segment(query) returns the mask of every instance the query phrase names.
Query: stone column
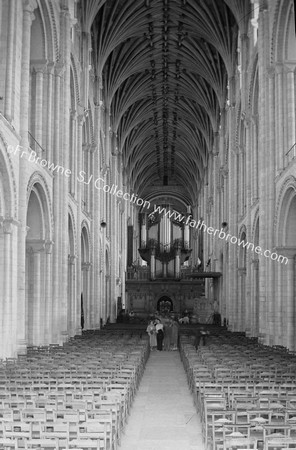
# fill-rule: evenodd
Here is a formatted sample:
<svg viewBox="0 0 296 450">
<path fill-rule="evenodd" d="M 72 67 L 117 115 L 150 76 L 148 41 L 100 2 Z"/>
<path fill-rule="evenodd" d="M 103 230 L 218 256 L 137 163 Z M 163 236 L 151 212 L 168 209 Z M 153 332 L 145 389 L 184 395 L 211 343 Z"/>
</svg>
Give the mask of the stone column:
<svg viewBox="0 0 296 450">
<path fill-rule="evenodd" d="M 60 17 L 60 42 L 61 56 L 64 67 L 62 82 L 61 129 L 61 159 L 63 167 L 69 168 L 69 132 L 70 110 L 70 76 L 71 56 L 70 15 L 68 7 L 69 1 L 61 2 Z M 61 194 L 62 198 L 60 214 L 60 218 L 61 254 L 61 280 L 62 280 L 60 292 L 61 304 L 60 308 L 62 320 L 59 331 L 59 341 L 62 343 L 68 340 L 69 334 L 67 328 L 67 289 L 68 267 L 68 190 L 69 180 L 67 176 L 61 177 Z"/>
<path fill-rule="evenodd" d="M 6 68 L 5 81 L 4 114 L 7 120 L 11 121 L 13 113 L 12 99 L 13 95 L 13 70 L 14 72 L 13 58 L 15 57 L 14 46 L 14 37 L 16 33 L 15 26 L 15 12 L 16 0 L 10 0 L 8 4 L 9 9 L 8 22 L 7 44 L 6 53 Z"/>
<path fill-rule="evenodd" d="M 150 274 L 151 280 L 154 280 L 155 278 L 155 248 L 153 248 L 151 249 L 150 266 Z"/>
<path fill-rule="evenodd" d="M 43 81 L 44 73 L 46 69 L 46 61 L 43 62 L 34 63 L 33 70 L 35 74 L 36 87 L 35 94 L 35 114 L 34 118 L 35 134 L 32 129 L 32 133 L 34 133 L 34 138 L 39 145 L 35 144 L 34 149 L 38 156 L 42 158 L 47 155 L 43 155 L 42 149 L 44 144 L 43 143 L 43 110 L 44 106 L 43 101 Z"/>
<path fill-rule="evenodd" d="M 60 332 L 64 319 L 61 315 L 61 289 L 62 267 L 62 225 L 61 221 L 62 185 L 62 181 L 61 176 L 58 175 L 53 178 L 53 205 L 54 227 L 55 243 L 54 243 L 52 259 L 53 259 L 52 280 L 52 312 L 53 316 L 52 329 L 52 342 L 58 344 L 60 343 Z M 62 164 L 61 157 L 61 109 L 60 105 L 61 101 L 61 81 L 64 68 L 60 63 L 55 67 L 54 92 L 54 126 L 53 149 L 52 153 L 55 164 Z"/>
<path fill-rule="evenodd" d="M 41 256 L 39 250 L 33 250 L 33 255 L 34 280 L 30 280 L 34 283 L 33 296 L 32 300 L 33 304 L 32 313 L 32 317 L 29 317 L 33 324 L 33 328 L 32 343 L 34 345 L 40 345 L 40 338 L 41 316 Z"/>
<path fill-rule="evenodd" d="M 286 317 L 286 347 L 291 350 L 295 350 L 295 259 L 296 251 L 294 248 L 294 255 L 289 254 L 288 258 L 288 262 L 286 276 L 286 301 L 284 307 L 284 317 Z"/>
<path fill-rule="evenodd" d="M 90 329 L 91 317 L 91 308 L 89 292 L 90 270 L 91 264 L 88 262 L 83 262 L 81 266 L 82 275 L 83 281 L 83 298 L 84 320 L 84 329 Z"/>
<path fill-rule="evenodd" d="M 81 211 L 82 189 L 82 182 L 77 181 L 76 187 L 77 197 L 77 233 L 76 237 L 77 245 L 76 284 L 76 295 L 77 293 L 76 302 L 75 327 L 75 334 L 81 334 L 81 326 L 80 322 L 81 306 L 82 278 L 81 267 L 82 262 L 81 259 L 81 226 L 82 216 Z M 85 119 L 85 115 L 82 113 L 78 115 L 77 147 L 77 161 L 78 175 L 79 171 L 83 170 L 82 165 L 82 130 Z"/>
<path fill-rule="evenodd" d="M 254 204 L 258 199 L 258 144 L 258 136 L 257 138 L 258 130 L 258 118 L 255 114 L 251 117 L 252 129 L 252 153 L 251 176 L 251 182 L 252 180 L 251 189 L 251 203 Z"/>
<path fill-rule="evenodd" d="M 184 226 L 184 247 L 185 249 L 189 249 L 190 235 L 189 226 L 190 225 L 185 223 Z"/>
<path fill-rule="evenodd" d="M 44 327 L 44 344 L 47 345 L 52 342 L 52 337 L 53 331 L 52 326 L 52 318 L 53 320 L 52 313 L 53 313 L 52 306 L 52 254 L 53 242 L 48 240 L 45 243 L 45 280 L 44 284 L 45 288 L 45 304 Z"/>
<path fill-rule="evenodd" d="M 238 187 L 237 178 L 237 157 L 235 143 L 236 115 L 236 110 L 233 97 L 233 80 L 230 79 L 229 81 L 230 91 L 229 89 L 230 104 L 228 112 L 229 118 L 229 178 L 228 200 L 229 208 L 229 234 L 237 236 L 237 219 L 238 215 L 237 204 L 237 191 Z M 227 318 L 229 321 L 229 327 L 231 331 L 238 331 L 237 316 L 237 296 L 238 288 L 237 265 L 237 245 L 228 244 L 228 272 L 225 278 L 225 285 L 228 286 L 228 292 L 226 295 L 226 302 L 227 306 L 226 310 Z"/>
<path fill-rule="evenodd" d="M 181 251 L 179 247 L 176 251 L 175 258 L 175 277 L 176 279 L 180 279 L 181 274 L 180 273 L 180 255 Z"/>
<path fill-rule="evenodd" d="M 69 255 L 68 260 L 68 301 L 68 324 L 69 336 L 72 337 L 75 335 L 76 328 L 75 324 L 76 312 L 76 300 L 77 296 L 76 291 L 76 255 Z"/>
<path fill-rule="evenodd" d="M 143 248 L 145 248 L 147 244 L 147 215 L 146 213 L 142 213 L 141 216 L 141 243 L 140 247 Z"/>
<path fill-rule="evenodd" d="M 22 50 L 22 63 L 21 86 L 20 108 L 21 114 L 20 129 L 21 139 L 21 143 L 24 147 L 28 147 L 28 124 L 29 102 L 30 71 L 30 56 L 31 28 L 31 24 L 35 17 L 33 11 L 37 8 L 37 4 L 36 0 L 23 0 L 23 15 Z"/>
<path fill-rule="evenodd" d="M 278 329 L 282 326 L 282 342 L 279 344 L 285 346 L 291 350 L 296 350 L 296 334 L 295 330 L 296 318 L 296 307 L 295 303 L 296 283 L 296 247 L 277 247 L 273 250 L 279 255 L 283 255 L 288 259 L 288 263 L 277 270 L 280 272 L 281 279 L 278 280 L 279 288 L 278 295 L 282 298 L 278 299 L 281 303 L 280 315 L 282 320 L 281 326 L 278 320 L 279 318 L 277 313 L 277 320 L 276 324 Z M 278 262 L 274 262 L 274 264 L 281 264 Z"/>
<path fill-rule="evenodd" d="M 19 186 L 19 220 L 21 225 L 18 236 L 18 318 L 17 320 L 18 324 L 17 328 L 18 334 L 18 347 L 20 352 L 25 352 L 27 342 L 26 339 L 26 299 L 25 295 L 26 283 L 26 239 L 27 229 L 26 225 L 27 215 L 27 191 L 26 186 L 28 178 L 27 164 L 25 158 L 20 158 L 19 165 L 19 173 L 21 173 L 21 182 Z M 20 108 L 21 113 L 20 118 L 20 133 L 21 139 L 20 143 L 26 150 L 29 146 L 28 135 L 29 90 L 30 82 L 30 58 L 31 26 L 34 16 L 33 12 L 37 5 L 36 0 L 23 0 L 23 18 L 22 41 L 21 70 Z"/>
<path fill-rule="evenodd" d="M 284 141 L 284 124 L 285 120 L 284 109 L 284 104 L 283 81 L 283 64 L 277 64 L 275 69 L 276 71 L 276 81 L 275 85 L 276 93 L 276 99 L 275 103 L 276 111 L 276 125 L 275 129 L 276 133 L 276 174 L 280 174 L 285 166 L 285 153 L 284 149 L 286 149 Z"/>
<path fill-rule="evenodd" d="M 108 316 L 109 318 L 110 312 L 110 279 L 111 279 L 110 275 L 106 275 L 105 278 L 105 316 L 103 316 L 104 323 L 106 323 Z"/>
<path fill-rule="evenodd" d="M 50 162 L 56 162 L 53 159 L 53 148 L 52 150 L 53 144 L 53 117 L 52 108 L 54 97 L 54 63 L 52 62 L 47 64 L 46 80 L 47 90 L 46 94 L 47 98 L 47 106 L 48 110 L 47 115 L 48 119 L 46 124 L 44 124 L 44 128 L 46 131 L 46 138 L 44 137 L 45 141 L 46 159 Z"/>
<path fill-rule="evenodd" d="M 287 129 L 287 151 L 296 143 L 295 132 L 295 74 L 294 76 L 296 64 L 285 64 L 286 77 L 287 83 L 286 82 L 287 90 L 287 105 L 286 103 L 287 111 L 286 123 Z"/>
<path fill-rule="evenodd" d="M 101 290 L 101 284 L 100 259 L 101 255 L 100 232 L 100 218 L 101 210 L 96 205 L 100 204 L 100 191 L 94 188 L 93 193 L 93 204 L 92 208 L 93 222 L 93 252 L 92 256 L 93 268 L 93 275 L 94 281 L 93 286 L 94 308 L 94 328 L 100 328 L 101 308 L 100 304 L 102 298 L 100 290 Z M 94 141 L 95 143 L 92 147 L 93 160 L 94 164 L 92 168 L 95 180 L 100 177 L 100 153 L 104 149 L 100 149 L 100 131 L 101 109 L 98 101 L 94 109 L 94 121 L 95 125 L 94 130 Z"/>
<path fill-rule="evenodd" d="M 275 208 L 276 202 L 274 185 L 269 180 L 274 178 L 276 174 L 276 168 L 275 127 L 275 73 L 274 68 L 270 68 L 267 72 L 266 87 L 266 133 L 265 156 L 266 178 L 265 177 L 266 189 L 266 195 L 265 202 L 266 206 L 264 222 L 260 221 L 260 228 L 262 224 L 265 229 L 266 240 L 263 248 L 268 249 L 274 245 L 274 232 L 273 225 L 275 213 Z M 266 299 L 268 300 L 266 303 L 267 324 L 266 331 L 267 331 L 266 342 L 269 346 L 274 344 L 274 313 L 276 300 L 275 295 L 275 263 L 269 258 L 263 258 L 266 269 Z"/>
<path fill-rule="evenodd" d="M 260 195 L 259 200 L 260 222 L 260 229 L 264 229 L 264 233 L 260 233 L 260 240 L 259 245 L 264 249 L 268 249 L 270 234 L 269 225 L 270 217 L 268 207 L 268 194 L 269 184 L 273 189 L 274 187 L 270 181 L 271 173 L 272 175 L 270 160 L 272 156 L 272 150 L 269 146 L 268 137 L 271 131 L 269 127 L 269 112 L 268 103 L 269 99 L 268 92 L 268 62 L 266 57 L 267 53 L 266 44 L 269 39 L 269 35 L 268 12 L 262 3 L 259 14 L 258 41 L 258 69 L 259 91 L 259 98 L 258 111 L 259 125 L 258 146 L 260 150 L 258 153 L 258 160 L 259 184 L 258 188 Z M 267 297 L 268 273 L 268 265 L 266 259 L 262 258 L 260 261 L 260 269 L 259 292 L 260 299 L 259 320 L 259 342 L 267 345 L 269 323 L 268 325 Z M 274 221 L 272 217 L 271 223 Z"/>
<path fill-rule="evenodd" d="M 258 337 L 259 335 L 259 315 L 260 307 L 259 300 L 260 302 L 259 295 L 259 260 L 257 259 L 252 260 L 253 266 L 253 279 L 252 300 L 253 298 L 252 305 L 252 314 L 251 318 L 252 330 L 252 336 L 254 336 Z"/>
<path fill-rule="evenodd" d="M 283 345 L 283 335 L 285 328 L 285 319 L 282 312 L 283 308 L 283 296 L 286 289 L 285 283 L 284 276 L 287 266 L 283 266 L 283 265 L 279 263 L 275 263 L 276 265 L 276 292 L 275 299 L 274 322 L 274 345 Z"/>
<path fill-rule="evenodd" d="M 5 320 L 5 302 L 2 294 L 0 301 L 0 341 L 3 345 L 0 345 L 0 358 L 4 358 L 6 357 L 4 343 L 5 336 L 4 332 Z M 4 255 L 4 233 L 2 231 L 3 217 L 0 217 L 0 251 L 1 255 Z M 0 259 L 0 281 L 2 287 L 4 285 L 4 281 L 5 263 L 4 256 Z"/>
<path fill-rule="evenodd" d="M 12 356 L 12 350 L 11 329 L 12 323 L 15 318 L 13 316 L 15 312 L 12 309 L 12 279 L 12 254 L 11 250 L 12 232 L 10 221 L 4 220 L 3 225 L 4 236 L 3 249 L 3 254 L 2 256 L 5 262 L 3 269 L 3 310 L 2 308 L 3 320 L 2 324 L 3 330 L 3 341 L 4 357 Z"/>
<path fill-rule="evenodd" d="M 245 331 L 247 327 L 248 329 L 249 324 L 245 322 L 247 317 L 246 314 L 246 268 L 244 267 L 242 268 L 238 268 L 239 278 L 239 289 L 238 296 L 239 300 L 238 315 L 239 328 L 241 331 Z"/>
<path fill-rule="evenodd" d="M 72 196 L 75 197 L 76 193 L 76 186 L 78 173 L 77 168 L 77 147 L 76 149 L 77 144 L 76 140 L 77 124 L 77 115 L 76 111 L 71 111 L 70 117 L 71 123 L 72 135 L 70 141 L 72 145 L 71 144 L 70 152 L 71 158 L 70 162 L 71 170 L 71 175 L 69 183 L 69 191 Z M 80 167 L 79 170 L 81 169 Z"/>
</svg>

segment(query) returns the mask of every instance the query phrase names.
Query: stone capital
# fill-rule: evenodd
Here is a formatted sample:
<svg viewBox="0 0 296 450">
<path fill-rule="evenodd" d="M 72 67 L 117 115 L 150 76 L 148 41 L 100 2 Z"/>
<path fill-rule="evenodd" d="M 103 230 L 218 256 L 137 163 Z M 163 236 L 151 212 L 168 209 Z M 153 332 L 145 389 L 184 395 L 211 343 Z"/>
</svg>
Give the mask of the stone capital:
<svg viewBox="0 0 296 450">
<path fill-rule="evenodd" d="M 95 153 L 96 152 L 98 147 L 97 143 L 92 143 L 90 146 L 90 150 L 88 150 L 92 153 Z"/>
<path fill-rule="evenodd" d="M 244 124 L 246 129 L 248 129 L 251 123 L 251 116 L 248 114 L 246 114 L 243 120 L 244 120 Z"/>
<path fill-rule="evenodd" d="M 223 166 L 220 168 L 220 173 L 223 178 L 227 178 L 228 176 L 228 169 Z"/>
<path fill-rule="evenodd" d="M 283 66 L 284 68 L 284 72 L 288 74 L 289 73 L 293 73 L 295 71 L 296 65 L 296 61 L 288 61 L 290 62 L 285 62 Z"/>
<path fill-rule="evenodd" d="M 77 258 L 77 256 L 75 255 L 70 255 L 69 253 L 68 258 L 68 262 L 70 265 L 74 265 Z"/>
<path fill-rule="evenodd" d="M 238 152 L 236 153 L 241 154 L 245 154 L 245 146 L 243 145 L 239 145 L 237 146 Z"/>
<path fill-rule="evenodd" d="M 0 217 L 0 226 L 2 226 L 4 235 L 5 234 L 12 234 L 13 230 L 13 226 L 18 226 L 19 224 L 19 222 L 12 218 L 10 218 Z"/>
<path fill-rule="evenodd" d="M 69 18 L 69 20 L 71 16 L 70 13 L 69 8 L 65 7 L 67 6 L 62 6 L 60 9 L 60 15 L 66 18 Z"/>
<path fill-rule="evenodd" d="M 252 265 L 253 263 L 254 269 L 258 269 L 259 265 L 259 259 L 252 259 L 251 262 Z"/>
<path fill-rule="evenodd" d="M 93 263 L 87 262 L 82 262 L 81 266 L 81 270 L 84 271 L 89 271 L 92 264 Z"/>
<path fill-rule="evenodd" d="M 28 240 L 26 243 L 27 252 L 32 253 L 30 254 L 36 253 L 40 253 L 44 252 L 45 248 L 45 241 L 43 240 L 31 239 L 33 240 Z"/>
<path fill-rule="evenodd" d="M 42 73 L 42 74 L 46 73 L 48 69 L 47 60 L 36 60 L 32 62 L 31 65 L 32 70 L 36 73 Z"/>
<path fill-rule="evenodd" d="M 104 162 L 103 168 L 102 166 L 101 172 L 102 176 L 105 176 L 110 170 L 109 166 L 107 166 Z"/>
<path fill-rule="evenodd" d="M 99 100 L 98 104 L 99 108 L 103 111 L 105 111 L 105 105 L 103 100 Z"/>
<path fill-rule="evenodd" d="M 52 250 L 54 242 L 50 240 L 46 240 L 44 244 L 45 253 L 50 254 L 52 253 Z"/>
<path fill-rule="evenodd" d="M 78 114 L 77 116 L 77 111 L 75 110 L 70 109 L 70 116 L 72 120 L 77 120 Z"/>
<path fill-rule="evenodd" d="M 82 150 L 85 152 L 90 152 L 91 148 L 91 144 L 87 143 L 83 143 L 85 144 L 82 144 Z"/>
<path fill-rule="evenodd" d="M 61 77 L 62 77 L 64 73 L 66 68 L 64 64 L 60 62 L 56 63 L 58 64 L 55 64 L 54 70 L 55 68 L 55 75 Z"/>
<path fill-rule="evenodd" d="M 244 42 L 248 40 L 248 34 L 245 32 L 244 32 L 240 34 L 240 38 L 241 42 Z"/>
<path fill-rule="evenodd" d="M 275 72 L 275 67 L 273 66 L 271 66 L 267 68 L 266 73 L 266 74 L 268 78 L 273 78 L 275 76 L 276 70 Z"/>
<path fill-rule="evenodd" d="M 276 63 L 275 66 L 275 72 L 278 76 L 278 74 L 282 74 L 284 70 L 284 66 L 283 63 Z"/>
<path fill-rule="evenodd" d="M 36 0 L 23 0 L 23 10 L 24 12 L 33 13 L 34 10 L 37 9 L 38 5 Z"/>
<path fill-rule="evenodd" d="M 85 122 L 85 118 L 86 119 L 84 114 L 78 114 L 77 117 L 77 122 L 80 127 L 82 127 Z"/>
</svg>

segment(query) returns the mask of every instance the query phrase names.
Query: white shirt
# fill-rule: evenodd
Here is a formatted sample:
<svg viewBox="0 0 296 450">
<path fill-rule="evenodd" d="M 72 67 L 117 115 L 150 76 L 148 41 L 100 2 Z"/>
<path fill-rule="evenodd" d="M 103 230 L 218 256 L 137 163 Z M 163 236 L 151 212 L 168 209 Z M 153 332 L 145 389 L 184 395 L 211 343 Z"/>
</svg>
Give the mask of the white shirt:
<svg viewBox="0 0 296 450">
<path fill-rule="evenodd" d="M 155 329 L 156 327 L 156 331 L 157 333 L 160 329 L 163 330 L 163 324 L 161 323 L 156 324 L 156 325 Z"/>
</svg>

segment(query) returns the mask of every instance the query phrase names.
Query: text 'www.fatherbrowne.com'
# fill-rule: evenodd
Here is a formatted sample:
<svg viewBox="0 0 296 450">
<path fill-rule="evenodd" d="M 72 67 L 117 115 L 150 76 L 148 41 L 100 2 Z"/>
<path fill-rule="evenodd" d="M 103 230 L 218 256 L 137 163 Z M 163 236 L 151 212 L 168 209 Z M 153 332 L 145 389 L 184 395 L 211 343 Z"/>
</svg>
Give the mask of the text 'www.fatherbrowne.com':
<svg viewBox="0 0 296 450">
<path fill-rule="evenodd" d="M 252 243 L 238 238 L 235 236 L 225 232 L 223 228 L 219 230 L 212 227 L 208 227 L 203 220 L 194 220 L 190 214 L 186 216 L 176 211 L 172 210 L 168 210 L 164 207 L 159 206 L 155 206 L 152 214 L 156 214 L 163 215 L 171 219 L 179 222 L 201 231 L 206 232 L 210 235 L 217 236 L 221 239 L 231 243 L 236 244 L 240 247 L 249 249 L 259 255 L 262 255 L 274 261 L 286 264 L 288 263 L 288 258 L 282 255 L 278 255 L 276 252 L 272 252 L 269 250 L 263 250 L 260 246 L 256 246 Z"/>
</svg>

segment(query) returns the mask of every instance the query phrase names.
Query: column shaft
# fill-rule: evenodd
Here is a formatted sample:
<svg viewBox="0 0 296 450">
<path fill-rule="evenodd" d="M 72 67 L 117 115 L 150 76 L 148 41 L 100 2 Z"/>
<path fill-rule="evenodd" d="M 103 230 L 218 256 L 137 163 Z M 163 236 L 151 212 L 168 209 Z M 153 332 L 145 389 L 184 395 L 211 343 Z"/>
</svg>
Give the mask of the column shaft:
<svg viewBox="0 0 296 450">
<path fill-rule="evenodd" d="M 14 81 L 13 72 L 13 61 L 14 53 L 13 49 L 14 45 L 15 27 L 14 25 L 15 17 L 15 0 L 10 0 L 9 3 L 8 29 L 7 39 L 6 60 L 5 90 L 5 99 L 4 112 L 5 116 L 8 120 L 12 120 L 13 110 L 12 102 L 13 98 L 13 79 Z"/>
</svg>

